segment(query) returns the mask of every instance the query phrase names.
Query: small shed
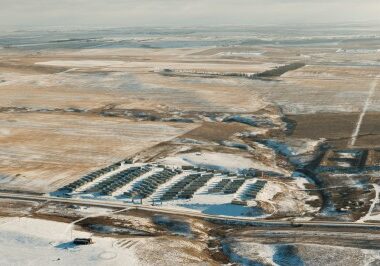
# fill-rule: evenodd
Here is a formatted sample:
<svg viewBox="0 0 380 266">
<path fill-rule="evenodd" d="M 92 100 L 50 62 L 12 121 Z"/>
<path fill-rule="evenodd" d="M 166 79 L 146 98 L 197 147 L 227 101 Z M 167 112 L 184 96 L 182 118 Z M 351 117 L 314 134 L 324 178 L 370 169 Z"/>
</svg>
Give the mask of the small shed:
<svg viewBox="0 0 380 266">
<path fill-rule="evenodd" d="M 76 245 L 89 245 L 94 243 L 92 239 L 90 238 L 75 238 L 73 242 Z"/>
</svg>

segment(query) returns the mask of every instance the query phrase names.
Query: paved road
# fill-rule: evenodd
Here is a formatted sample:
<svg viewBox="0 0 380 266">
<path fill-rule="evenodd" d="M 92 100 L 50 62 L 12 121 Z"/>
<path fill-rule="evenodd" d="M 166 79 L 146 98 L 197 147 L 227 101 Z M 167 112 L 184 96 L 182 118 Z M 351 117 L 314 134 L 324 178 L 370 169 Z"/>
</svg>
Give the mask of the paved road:
<svg viewBox="0 0 380 266">
<path fill-rule="evenodd" d="M 107 208 L 134 209 L 159 213 L 187 216 L 206 219 L 210 219 L 216 221 L 235 223 L 248 223 L 253 225 L 264 226 L 268 225 L 277 226 L 311 226 L 330 227 L 353 228 L 369 228 L 380 229 L 380 224 L 372 223 L 337 222 L 335 221 L 309 221 L 295 222 L 279 220 L 262 220 L 252 217 L 236 217 L 204 214 L 193 210 L 181 210 L 159 206 L 140 205 L 128 203 L 112 201 L 107 201 L 91 199 L 65 198 L 48 196 L 41 196 L 25 194 L 6 193 L 0 192 L 0 198 L 29 201 L 64 203 L 71 204 Z"/>
</svg>

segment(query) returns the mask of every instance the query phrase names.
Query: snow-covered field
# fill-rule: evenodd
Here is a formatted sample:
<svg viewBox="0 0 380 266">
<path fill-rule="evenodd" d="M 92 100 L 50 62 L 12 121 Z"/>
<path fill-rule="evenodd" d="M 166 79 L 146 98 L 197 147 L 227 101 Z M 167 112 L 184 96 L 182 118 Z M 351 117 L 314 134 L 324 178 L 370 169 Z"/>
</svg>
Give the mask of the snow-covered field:
<svg viewBox="0 0 380 266">
<path fill-rule="evenodd" d="M 125 62 L 121 61 L 113 61 L 93 60 L 54 60 L 50 61 L 44 62 L 39 62 L 35 63 L 38 65 L 57 66 L 79 67 L 109 67 L 114 66 L 112 67 L 117 67 L 125 65 Z"/>
<path fill-rule="evenodd" d="M 0 173 L 0 183 L 4 188 L 33 190 L 45 192 L 51 191 L 68 181 L 73 180 L 95 169 L 101 165 L 106 165 L 119 160 L 124 159 L 140 151 L 155 145 L 160 142 L 169 140 L 190 130 L 197 126 L 194 122 L 190 124 L 147 122 L 134 122 L 116 118 L 92 117 L 82 117 L 72 114 L 46 114 L 32 113 L 22 114 L 18 113 L 6 114 L 1 113 L 0 117 L 3 121 L 2 126 L 2 132 L 0 144 Z"/>
<path fill-rule="evenodd" d="M 217 63 L 219 64 L 211 63 L 198 63 L 194 62 L 190 64 L 186 63 L 168 62 L 130 62 L 114 60 L 50 60 L 52 61 L 38 62 L 34 63 L 38 65 L 66 67 L 89 68 L 95 67 L 122 68 L 146 68 L 151 70 L 168 69 L 173 69 L 181 71 L 187 71 L 185 70 L 196 71 L 215 71 L 219 72 L 234 71 L 240 71 L 253 72 L 253 73 L 265 71 L 278 65 L 271 63 L 260 64 L 240 65 Z"/>
<path fill-rule="evenodd" d="M 58 222 L 35 219 L 24 217 L 20 218 L 4 218 L 0 219 L 0 265 L 132 265 L 138 265 L 138 260 L 132 250 L 128 249 L 121 249 L 114 246 L 116 239 L 110 238 L 104 238 L 92 236 L 95 244 L 86 246 L 74 246 L 71 242 L 72 238 L 79 237 L 90 237 L 92 234 L 83 231 L 71 230 L 69 224 Z"/>
</svg>

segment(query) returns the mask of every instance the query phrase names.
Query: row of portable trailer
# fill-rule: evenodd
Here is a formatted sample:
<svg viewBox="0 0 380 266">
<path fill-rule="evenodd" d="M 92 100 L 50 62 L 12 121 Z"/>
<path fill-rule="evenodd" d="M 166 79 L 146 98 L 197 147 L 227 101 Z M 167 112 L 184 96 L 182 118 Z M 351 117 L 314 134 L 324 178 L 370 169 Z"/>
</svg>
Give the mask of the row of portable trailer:
<svg viewBox="0 0 380 266">
<path fill-rule="evenodd" d="M 124 161 L 118 162 L 106 167 L 102 168 L 90 173 L 71 183 L 61 188 L 60 189 L 60 190 L 70 192 L 72 192 L 89 183 L 94 181 L 101 176 L 102 176 L 110 172 L 117 170 L 124 163 L 128 163 L 129 161 L 125 160 L 127 161 Z"/>
<path fill-rule="evenodd" d="M 144 167 L 132 167 L 122 171 L 116 174 L 88 189 L 86 192 L 94 193 L 98 192 L 103 195 L 110 195 L 117 190 L 128 184 L 135 179 L 151 170 L 151 168 L 147 166 L 142 166 Z"/>
<path fill-rule="evenodd" d="M 248 177 L 240 176 L 241 177 L 233 178 L 223 178 L 214 185 L 209 188 L 208 192 L 211 193 L 218 193 L 231 194 L 236 193 L 239 189 L 245 182 Z"/>
<path fill-rule="evenodd" d="M 176 199 L 189 199 L 193 197 L 194 193 L 208 182 L 214 175 L 209 173 L 204 174 L 198 173 L 194 173 L 186 176 L 182 179 L 173 184 L 158 200 L 165 201 Z"/>
<path fill-rule="evenodd" d="M 226 194 L 232 194 L 236 193 L 248 179 L 252 180 L 254 173 L 248 172 L 245 174 L 236 176 L 231 173 L 215 171 L 215 170 L 206 170 L 199 168 L 170 168 L 163 165 L 147 164 L 140 164 L 130 165 L 120 168 L 122 165 L 131 163 L 131 161 L 126 160 L 111 165 L 93 172 L 59 189 L 69 193 L 77 192 L 82 193 L 90 193 L 107 196 L 116 196 L 119 198 L 142 199 L 150 198 L 154 201 L 168 201 L 178 199 L 190 199 L 214 177 L 219 181 L 209 184 L 206 193 L 212 194 L 219 193 Z M 239 193 L 243 200 L 254 199 L 259 191 L 263 188 L 266 182 L 265 180 L 259 180 L 254 183 L 245 185 L 243 193 Z M 179 175 L 175 182 L 168 182 L 174 177 Z M 154 168 L 156 172 L 148 175 Z M 163 186 L 160 191 L 159 187 L 164 184 L 170 184 Z M 117 173 L 112 174 L 113 170 Z"/>
<path fill-rule="evenodd" d="M 257 194 L 258 194 L 265 185 L 268 182 L 264 180 L 257 180 L 256 182 L 249 185 L 245 190 L 242 196 L 243 199 L 246 200 L 256 199 Z"/>
<path fill-rule="evenodd" d="M 154 192 L 158 187 L 160 185 L 166 182 L 176 175 L 182 172 L 181 170 L 173 170 L 165 168 L 165 169 L 160 172 L 153 174 L 142 180 L 133 186 L 131 190 L 124 192 L 123 196 L 125 197 L 132 198 L 138 198 L 143 199 L 148 197 L 154 193 Z"/>
<path fill-rule="evenodd" d="M 237 178 L 230 181 L 225 187 L 223 192 L 226 194 L 231 194 L 236 193 L 239 188 L 244 184 L 245 180 L 246 179 L 241 178 Z"/>
<path fill-rule="evenodd" d="M 219 193 L 223 191 L 224 191 L 225 187 L 231 182 L 230 179 L 226 178 L 225 178 L 221 180 L 217 183 L 213 187 L 209 188 L 208 192 L 211 193 Z"/>
</svg>

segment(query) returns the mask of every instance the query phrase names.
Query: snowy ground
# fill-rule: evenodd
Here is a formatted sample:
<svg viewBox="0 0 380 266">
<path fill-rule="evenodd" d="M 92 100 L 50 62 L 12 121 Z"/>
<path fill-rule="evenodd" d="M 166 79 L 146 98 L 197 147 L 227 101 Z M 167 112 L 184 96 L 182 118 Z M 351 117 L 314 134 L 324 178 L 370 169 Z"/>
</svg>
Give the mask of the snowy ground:
<svg viewBox="0 0 380 266">
<path fill-rule="evenodd" d="M 380 258 L 380 254 L 378 250 L 343 247 L 330 245 L 304 244 L 299 243 L 295 244 L 266 244 L 256 243 L 242 239 L 237 239 L 234 241 L 225 243 L 224 248 L 225 251 L 229 256 L 231 260 L 242 265 L 311 265 L 315 266 L 322 265 L 346 266 L 369 265 L 378 265 Z"/>
<path fill-rule="evenodd" d="M 235 216 L 248 216 L 253 217 L 262 218 L 266 216 L 259 208 L 254 207 L 231 204 L 231 202 L 234 198 L 234 194 L 196 194 L 192 199 L 186 200 L 174 200 L 162 203 L 166 207 L 178 208 L 182 209 L 182 208 L 195 210 L 203 213 L 212 215 Z"/>
<path fill-rule="evenodd" d="M 310 214 L 318 212 L 319 207 L 314 207 L 308 204 L 308 201 L 318 200 L 318 196 L 312 196 L 307 193 L 301 189 L 296 188 L 280 181 L 269 181 L 264 187 L 257 195 L 256 199 L 260 201 L 270 203 L 271 208 L 275 208 L 275 213 L 281 215 L 292 215 L 296 216 Z M 299 181 L 294 184 L 300 183 Z"/>
<path fill-rule="evenodd" d="M 68 230 L 69 225 L 65 223 L 42 220 L 23 217 L 24 218 L 4 218 L 0 219 L 0 265 L 101 265 L 138 265 L 138 260 L 133 252 L 128 249 L 120 249 L 114 246 L 115 239 L 109 238 L 92 237 L 95 242 L 93 245 L 85 246 L 74 246 L 70 243 L 72 238 L 79 237 L 90 237 L 90 233 L 73 230 Z"/>
<path fill-rule="evenodd" d="M 221 153 L 213 152 L 205 152 L 201 153 L 194 153 L 180 154 L 160 160 L 160 163 L 176 166 L 189 165 L 200 167 L 205 167 L 217 170 L 225 170 L 235 172 L 246 169 L 250 168 L 254 168 L 259 170 L 279 172 L 280 173 L 284 173 L 284 170 L 279 168 L 275 166 L 268 166 L 258 161 L 252 161 L 251 159 L 236 155 L 232 154 Z"/>
<path fill-rule="evenodd" d="M 380 214 L 372 215 L 374 209 L 379 202 L 379 200 L 380 186 L 376 184 L 372 184 L 375 190 L 375 197 L 372 201 L 372 203 L 368 211 L 365 216 L 362 217 L 358 220 L 357 221 L 358 223 L 362 223 L 366 221 L 376 221 L 380 220 Z"/>
</svg>

